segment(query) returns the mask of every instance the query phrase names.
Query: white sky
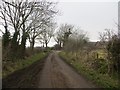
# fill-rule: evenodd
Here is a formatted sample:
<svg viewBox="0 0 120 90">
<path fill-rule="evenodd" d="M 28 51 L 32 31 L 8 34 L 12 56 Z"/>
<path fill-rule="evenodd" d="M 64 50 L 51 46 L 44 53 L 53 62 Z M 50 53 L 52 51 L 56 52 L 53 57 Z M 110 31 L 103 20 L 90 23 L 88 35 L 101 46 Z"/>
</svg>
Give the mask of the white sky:
<svg viewBox="0 0 120 90">
<path fill-rule="evenodd" d="M 115 22 L 117 22 L 118 12 L 117 7 L 117 3 L 113 2 L 96 2 L 98 3 L 94 2 L 63 2 L 59 3 L 60 10 L 62 14 L 62 15 L 58 17 L 58 24 L 65 23 L 74 24 L 72 25 L 78 26 L 85 30 L 86 31 L 90 34 L 90 39 L 93 40 L 97 40 L 97 33 L 104 30 L 106 28 L 115 28 L 116 30 L 116 26 Z"/>
<path fill-rule="evenodd" d="M 60 0 L 58 4 L 58 7 L 57 7 L 60 12 L 60 14 L 61 15 L 57 16 L 58 27 L 61 23 L 66 23 L 76 25 L 74 26 L 79 27 L 85 31 L 89 32 L 88 33 L 88 35 L 91 41 L 97 41 L 99 39 L 99 35 L 98 32 L 101 32 L 105 30 L 103 29 L 109 28 L 107 29 L 112 29 L 117 30 L 117 26 L 118 25 L 114 24 L 118 22 L 118 0 L 89 0 L 89 3 L 88 0 Z M 54 44 L 54 41 L 53 38 L 49 44 L 50 46 Z"/>
</svg>

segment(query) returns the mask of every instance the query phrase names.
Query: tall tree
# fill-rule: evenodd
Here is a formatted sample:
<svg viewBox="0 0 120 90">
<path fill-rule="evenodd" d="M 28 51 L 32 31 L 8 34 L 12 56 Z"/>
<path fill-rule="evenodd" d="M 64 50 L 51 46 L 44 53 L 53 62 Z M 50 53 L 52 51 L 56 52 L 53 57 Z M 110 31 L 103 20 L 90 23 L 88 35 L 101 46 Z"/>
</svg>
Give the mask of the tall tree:
<svg viewBox="0 0 120 90">
<path fill-rule="evenodd" d="M 61 24 L 61 25 L 56 33 L 56 36 L 54 37 L 56 42 L 57 42 L 60 47 L 64 46 L 67 41 L 70 34 L 72 33 L 73 29 L 73 25 L 65 24 Z"/>
<path fill-rule="evenodd" d="M 44 26 L 43 29 L 42 35 L 41 33 L 38 38 L 38 39 L 42 41 L 40 42 L 43 42 L 45 45 L 47 50 L 48 44 L 49 42 L 52 37 L 53 37 L 56 25 L 55 23 L 49 23 L 49 25 L 48 26 Z"/>
<path fill-rule="evenodd" d="M 36 8 L 34 9 L 34 13 L 32 14 L 30 18 L 32 18 L 30 19 L 36 22 L 32 22 L 31 26 L 32 24 L 32 26 L 29 36 L 29 40 L 31 48 L 33 51 L 35 41 L 37 37 L 41 34 L 43 35 L 43 33 L 47 33 L 43 28 L 44 26 L 49 27 L 51 28 L 50 23 L 51 25 L 51 21 L 52 23 L 54 19 L 56 14 L 57 14 L 58 11 L 55 10 L 55 7 L 56 3 L 50 2 L 41 2 L 40 5 L 41 3 L 41 8 Z"/>
</svg>

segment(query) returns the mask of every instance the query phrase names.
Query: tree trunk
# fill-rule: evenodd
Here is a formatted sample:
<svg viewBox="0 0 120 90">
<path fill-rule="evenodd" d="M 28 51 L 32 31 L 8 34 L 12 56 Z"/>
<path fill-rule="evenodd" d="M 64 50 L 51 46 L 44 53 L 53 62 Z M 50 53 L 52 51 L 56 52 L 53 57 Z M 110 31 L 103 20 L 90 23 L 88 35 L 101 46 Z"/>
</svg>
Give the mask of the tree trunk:
<svg viewBox="0 0 120 90">
<path fill-rule="evenodd" d="M 26 35 L 23 34 L 21 43 L 20 48 L 20 57 L 23 58 L 25 57 L 25 53 L 26 45 Z"/>
<path fill-rule="evenodd" d="M 60 50 L 62 46 L 62 44 L 61 40 L 60 42 L 59 46 L 60 44 Z"/>
<path fill-rule="evenodd" d="M 49 43 L 45 43 L 46 47 L 46 50 L 48 46 L 46 45 Z"/>
<path fill-rule="evenodd" d="M 27 34 L 25 31 L 25 23 L 23 23 L 23 32 L 22 39 L 20 47 L 20 58 L 24 59 L 25 55 L 26 44 Z"/>
<path fill-rule="evenodd" d="M 10 38 L 10 33 L 7 29 L 7 26 L 5 26 L 5 32 L 2 37 L 3 37 L 2 41 L 3 39 L 2 43 L 3 42 L 2 44 L 4 50 L 5 49 L 9 46 Z"/>
<path fill-rule="evenodd" d="M 17 58 L 18 56 L 18 52 L 17 54 L 18 50 L 19 42 L 17 41 L 19 33 L 18 31 L 14 33 L 13 38 L 12 37 L 10 44 L 11 42 L 10 48 L 11 46 L 10 50 L 11 54 L 10 52 L 10 58 L 14 60 L 14 58 Z"/>
<path fill-rule="evenodd" d="M 32 41 L 30 42 L 30 46 L 32 53 L 34 49 L 35 39 L 35 38 L 32 38 Z"/>
</svg>

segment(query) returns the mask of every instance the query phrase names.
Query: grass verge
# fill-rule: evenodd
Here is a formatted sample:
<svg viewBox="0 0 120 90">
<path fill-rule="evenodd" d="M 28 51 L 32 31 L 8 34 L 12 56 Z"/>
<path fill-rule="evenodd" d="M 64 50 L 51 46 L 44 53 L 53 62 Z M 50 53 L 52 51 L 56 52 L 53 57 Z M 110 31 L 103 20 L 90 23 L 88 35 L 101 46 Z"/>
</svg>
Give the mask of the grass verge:
<svg viewBox="0 0 120 90">
<path fill-rule="evenodd" d="M 11 62 L 11 61 L 5 63 L 3 62 L 2 68 L 3 66 L 2 73 L 2 77 L 4 78 L 15 71 L 25 68 L 29 66 L 35 62 L 39 60 L 41 60 L 47 56 L 48 54 L 48 52 L 44 53 L 46 52 L 41 52 L 39 53 L 29 57 L 24 60 L 16 60 L 15 62 Z"/>
<path fill-rule="evenodd" d="M 78 62 L 80 63 L 76 62 L 73 62 L 70 57 L 70 55 L 69 55 L 64 52 L 60 52 L 59 55 L 59 56 L 65 60 L 65 62 L 66 62 L 74 68 L 75 68 L 76 71 L 84 76 L 89 80 L 96 84 L 98 86 L 102 88 L 118 88 L 119 87 L 118 82 L 118 80 L 116 79 L 114 79 L 107 74 L 103 74 L 99 73 L 96 71 L 92 69 L 85 66 L 85 64 Z"/>
</svg>

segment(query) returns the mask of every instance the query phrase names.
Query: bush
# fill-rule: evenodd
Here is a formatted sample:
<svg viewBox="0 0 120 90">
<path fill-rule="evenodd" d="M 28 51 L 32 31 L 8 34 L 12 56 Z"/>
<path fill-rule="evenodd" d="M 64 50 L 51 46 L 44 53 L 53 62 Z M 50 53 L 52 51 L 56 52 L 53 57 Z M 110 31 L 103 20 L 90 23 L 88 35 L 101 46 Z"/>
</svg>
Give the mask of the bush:
<svg viewBox="0 0 120 90">
<path fill-rule="evenodd" d="M 118 72 L 120 68 L 120 58 L 119 60 L 120 56 L 120 38 L 118 36 L 114 35 L 110 41 L 108 42 L 107 49 L 109 54 L 108 58 L 109 56 L 109 62 L 111 62 L 111 67 L 112 71 L 111 69 L 110 72 L 108 72 L 113 74 L 113 70 Z"/>
</svg>

